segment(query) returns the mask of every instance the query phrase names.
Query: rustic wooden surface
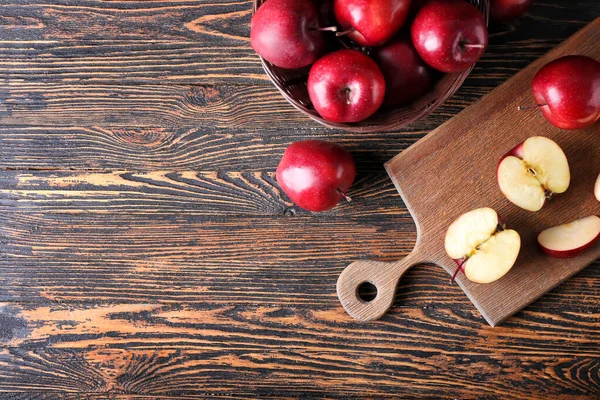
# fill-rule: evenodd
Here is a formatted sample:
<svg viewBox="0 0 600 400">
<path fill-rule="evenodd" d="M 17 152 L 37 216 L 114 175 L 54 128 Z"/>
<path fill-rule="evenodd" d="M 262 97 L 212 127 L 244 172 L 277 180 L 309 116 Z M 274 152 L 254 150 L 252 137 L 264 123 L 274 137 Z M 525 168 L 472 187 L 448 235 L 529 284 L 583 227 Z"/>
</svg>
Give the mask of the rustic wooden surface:
<svg viewBox="0 0 600 400">
<path fill-rule="evenodd" d="M 416 244 L 409 256 L 392 263 L 377 263 L 362 260 L 346 268 L 337 281 L 338 297 L 350 315 L 362 321 L 377 319 L 395 302 L 394 292 L 401 274 L 413 265 L 427 262 L 442 266 L 453 276 L 458 267 L 446 253 L 444 243 L 446 230 L 458 216 L 479 207 L 490 207 L 497 211 L 503 223 L 520 234 L 522 245 L 515 266 L 501 280 L 484 285 L 471 282 L 461 273 L 455 279 L 492 327 L 497 325 L 573 275 L 600 258 L 600 245 L 572 258 L 560 259 L 547 257 L 536 244 L 537 235 L 545 229 L 599 213 L 600 205 L 593 194 L 594 184 L 600 172 L 600 136 L 596 125 L 574 132 L 568 132 L 550 125 L 538 110 L 518 112 L 518 105 L 535 104 L 531 83 L 536 73 L 546 64 L 565 55 L 583 55 L 600 60 L 600 17 L 591 23 L 460 113 L 430 133 L 424 138 L 386 163 L 385 167 L 415 222 L 417 234 Z M 498 162 L 508 151 L 534 135 L 550 138 L 560 145 L 569 160 L 571 179 L 568 191 L 551 199 L 540 211 L 533 213 L 522 209 L 509 202 L 497 187 L 496 172 Z M 359 288 L 364 281 L 376 285 L 377 297 L 367 302 L 360 297 Z"/>
<path fill-rule="evenodd" d="M 344 266 L 357 259 L 395 260 L 409 253 L 416 239 L 414 225 L 382 164 L 600 15 L 600 3 L 593 0 L 540 0 L 520 21 L 493 26 L 489 49 L 459 92 L 431 117 L 401 132 L 358 134 L 328 131 L 297 113 L 270 85 L 248 43 L 251 2 L 190 0 L 138 1 L 0 1 L 0 399 L 151 399 L 281 397 L 328 397 L 532 399 L 598 399 L 600 393 L 600 263 L 595 263 L 496 328 L 490 328 L 457 285 L 450 285 L 447 273 L 435 265 L 413 267 L 401 280 L 395 308 L 377 323 L 361 324 L 347 315 L 337 301 L 335 283 Z M 356 156 L 360 176 L 350 193 L 354 201 L 317 216 L 295 208 L 274 184 L 274 169 L 287 143 L 306 138 L 325 138 L 347 146 Z"/>
</svg>

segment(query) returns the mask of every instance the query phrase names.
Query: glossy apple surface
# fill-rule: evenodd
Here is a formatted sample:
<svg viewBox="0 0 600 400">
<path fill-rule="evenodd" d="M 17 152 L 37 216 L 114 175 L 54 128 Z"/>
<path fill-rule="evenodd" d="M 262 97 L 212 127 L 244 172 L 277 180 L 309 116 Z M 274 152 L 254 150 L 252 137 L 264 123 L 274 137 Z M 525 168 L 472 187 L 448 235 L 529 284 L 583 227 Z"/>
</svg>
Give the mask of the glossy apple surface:
<svg viewBox="0 0 600 400">
<path fill-rule="evenodd" d="M 490 18 L 496 21 L 506 21 L 518 18 L 530 7 L 532 0 L 490 0 L 490 13 L 489 11 Z"/>
<path fill-rule="evenodd" d="M 521 241 L 519 234 L 515 230 L 503 229 L 499 226 L 499 220 L 496 211 L 490 208 L 479 208 L 463 214 L 452 223 L 448 229 L 445 238 L 445 248 L 448 255 L 455 260 L 468 279 L 477 283 L 491 283 L 503 277 L 514 265 L 520 251 Z"/>
<path fill-rule="evenodd" d="M 488 33 L 485 18 L 477 8 L 462 0 L 430 0 L 419 10 L 411 27 L 411 37 L 414 45 L 421 58 L 430 66 L 442 72 L 460 72 L 470 67 L 479 59 L 486 49 L 488 41 Z"/>
<path fill-rule="evenodd" d="M 403 25 L 410 9 L 411 0 L 334 0 L 334 7 L 335 16 L 343 31 L 348 31 L 347 36 L 354 41 L 364 46 L 377 46 L 381 45 L 393 37 Z"/>
<path fill-rule="evenodd" d="M 286 150 L 277 168 L 276 177 L 278 184 L 290 199 L 303 209 L 316 212 L 330 210 L 343 198 L 355 179 L 356 171 L 354 161 L 350 153 L 340 146 L 325 141 L 313 140 L 294 142 Z"/>
<path fill-rule="evenodd" d="M 582 129 L 593 125 L 600 117 L 600 62 L 585 56 L 565 56 L 550 62 L 537 72 L 532 83 L 533 94 L 538 105 L 545 118 L 556 127 L 569 130 Z"/>
<path fill-rule="evenodd" d="M 509 201 L 523 209 L 534 212 L 541 209 L 549 196 L 565 192 L 568 188 L 570 183 L 570 171 L 567 158 L 560 146 L 550 139 L 538 136 L 529 138 L 517 146 L 501 158 L 497 167 L 497 179 L 500 190 Z"/>
<path fill-rule="evenodd" d="M 540 246 L 547 255 L 557 258 L 569 258 L 574 257 L 594 245 L 600 237 L 600 217 L 593 215 L 569 223 L 546 229 L 539 234 L 537 239 Z"/>
<path fill-rule="evenodd" d="M 279 67 L 290 69 L 305 67 L 313 63 L 322 53 L 324 46 L 322 32 L 315 30 L 319 25 L 319 19 L 312 2 L 308 0 L 269 0 L 261 5 L 251 19 L 251 46 L 262 58 Z"/>
<path fill-rule="evenodd" d="M 310 71 L 307 85 L 309 96 L 316 111 L 324 118 L 331 121 L 348 123 L 362 121 L 376 112 L 382 104 L 385 94 L 385 82 L 383 74 L 375 62 L 363 53 L 353 50 L 345 49 L 325 55 L 314 64 Z"/>
<path fill-rule="evenodd" d="M 402 105 L 418 98 L 431 88 L 434 80 L 433 71 L 422 61 L 408 37 L 401 37 L 393 40 L 378 48 L 375 53 L 374 57 L 384 75 L 386 84 L 386 92 L 384 103 L 391 105 Z"/>
</svg>

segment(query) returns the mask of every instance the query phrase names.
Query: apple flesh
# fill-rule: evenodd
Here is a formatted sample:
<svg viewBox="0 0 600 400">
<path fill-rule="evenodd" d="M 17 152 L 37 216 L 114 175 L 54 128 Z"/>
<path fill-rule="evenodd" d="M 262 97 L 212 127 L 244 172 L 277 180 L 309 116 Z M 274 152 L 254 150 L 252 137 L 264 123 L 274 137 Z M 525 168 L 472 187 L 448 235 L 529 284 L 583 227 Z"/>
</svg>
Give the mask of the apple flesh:
<svg viewBox="0 0 600 400">
<path fill-rule="evenodd" d="M 509 201 L 523 209 L 534 212 L 540 210 L 544 205 L 547 199 L 553 195 L 565 192 L 568 188 L 570 183 L 570 172 L 567 158 L 560 146 L 550 139 L 538 136 L 527 139 L 501 158 L 497 167 L 497 180 L 501 191 Z"/>
<path fill-rule="evenodd" d="M 532 88 L 535 99 L 543 115 L 550 123 L 559 128 L 568 130 L 583 129 L 593 125 L 600 117 L 600 62 L 585 56 L 565 56 L 550 62 L 537 72 L 532 82 Z"/>
<path fill-rule="evenodd" d="M 320 56 L 324 48 L 323 33 L 315 29 L 319 27 L 319 18 L 311 0 L 268 0 L 258 8 L 251 20 L 251 32 L 250 39 L 252 48 L 264 59 L 278 67 L 288 69 L 302 68 L 311 64 Z"/>
<path fill-rule="evenodd" d="M 600 217 L 593 215 L 569 223 L 546 229 L 539 234 L 537 239 L 541 248 L 547 255 L 557 258 L 570 258 L 575 256 L 594 245 L 600 237 Z"/>
<path fill-rule="evenodd" d="M 430 66 L 442 72 L 457 72 L 464 71 L 475 63 L 485 51 L 488 43 L 488 34 L 485 17 L 476 7 L 462 0 L 430 0 L 419 10 L 411 27 L 411 37 L 415 47 L 421 58 Z"/>
<path fill-rule="evenodd" d="M 433 71 L 422 61 L 408 37 L 401 37 L 387 43 L 383 46 L 376 49 L 375 58 L 384 75 L 386 83 L 386 92 L 384 103 L 390 105 L 400 105 L 408 103 L 417 98 L 427 91 L 431 87 L 434 80 Z"/>
<path fill-rule="evenodd" d="M 384 100 L 386 84 L 382 72 L 374 61 L 363 53 L 355 50 L 345 49 L 328 54 L 319 59 L 310 69 L 307 86 L 310 99 L 316 111 L 324 118 L 330 121 L 348 123 L 361 121 L 369 117 L 379 109 Z"/>
<path fill-rule="evenodd" d="M 342 147 L 329 142 L 316 140 L 307 140 L 293 143 L 287 148 L 277 168 L 276 177 L 278 184 L 291 200 L 300 207 L 307 210 L 316 212 L 330 210 L 343 198 L 350 199 L 345 195 L 355 179 L 356 171 L 354 161 L 350 153 Z"/>
<path fill-rule="evenodd" d="M 531 6 L 532 0 L 490 0 L 490 18 L 496 21 L 506 21 L 518 18 Z"/>
<path fill-rule="evenodd" d="M 463 214 L 450 225 L 445 237 L 445 247 L 447 254 L 457 262 L 459 270 L 463 270 L 468 279 L 477 283 L 491 283 L 501 278 L 514 266 L 520 250 L 521 240 L 519 235 L 515 230 L 505 229 L 499 225 L 499 220 L 496 211 L 490 208 L 479 208 Z"/>
<path fill-rule="evenodd" d="M 393 37 L 396 32 L 400 29 L 405 21 L 410 9 L 411 0 L 334 0 L 334 10 L 337 21 L 350 39 L 363 46 L 377 46 L 381 45 Z"/>
<path fill-rule="evenodd" d="M 595 196 L 598 201 L 600 201 L 600 175 L 599 175 L 595 183 L 594 192 Z"/>
</svg>

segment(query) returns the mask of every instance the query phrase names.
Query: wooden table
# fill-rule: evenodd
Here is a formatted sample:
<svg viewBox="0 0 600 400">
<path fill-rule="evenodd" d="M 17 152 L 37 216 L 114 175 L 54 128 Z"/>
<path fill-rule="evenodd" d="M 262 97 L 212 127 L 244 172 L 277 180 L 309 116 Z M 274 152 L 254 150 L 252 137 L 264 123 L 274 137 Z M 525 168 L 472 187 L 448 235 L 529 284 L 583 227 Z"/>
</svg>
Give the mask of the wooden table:
<svg viewBox="0 0 600 400">
<path fill-rule="evenodd" d="M 305 118 L 286 103 L 266 77 L 248 43 L 251 2 L 191 0 L 123 1 L 75 0 L 16 0 L 0 2 L 0 399 L 144 399 L 294 397 L 600 399 L 600 263 L 596 263 L 503 324 L 491 329 L 440 266 L 417 266 L 402 279 L 394 309 L 380 321 L 366 324 L 354 322 L 342 309 L 335 294 L 335 281 L 346 264 L 361 258 L 395 260 L 407 254 L 415 242 L 414 224 L 381 165 L 598 16 L 600 4 L 597 0 L 539 0 L 521 20 L 492 27 L 489 49 L 461 90 L 432 116 L 404 131 L 357 135 L 328 130 Z M 294 207 L 276 185 L 273 172 L 287 144 L 306 138 L 326 139 L 345 145 L 357 158 L 359 174 L 350 194 L 354 201 L 316 216 Z"/>
</svg>

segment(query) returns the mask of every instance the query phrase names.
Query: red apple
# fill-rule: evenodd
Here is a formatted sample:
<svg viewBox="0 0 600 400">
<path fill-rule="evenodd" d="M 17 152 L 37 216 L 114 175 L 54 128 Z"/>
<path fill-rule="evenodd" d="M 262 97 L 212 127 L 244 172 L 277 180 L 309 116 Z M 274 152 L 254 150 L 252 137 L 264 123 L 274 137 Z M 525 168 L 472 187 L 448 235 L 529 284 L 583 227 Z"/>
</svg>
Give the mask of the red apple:
<svg viewBox="0 0 600 400">
<path fill-rule="evenodd" d="M 547 199 L 556 193 L 564 193 L 570 185 L 570 171 L 568 161 L 560 146 L 550 139 L 538 136 L 527 139 L 501 158 L 497 167 L 497 179 L 500 189 L 507 199 L 516 205 L 526 210 L 534 212 L 540 210 L 544 205 Z"/>
<path fill-rule="evenodd" d="M 377 111 L 383 102 L 385 91 L 385 81 L 382 73 L 376 63 L 363 53 L 353 50 L 346 49 L 334 52 L 324 56 L 317 61 L 310 70 L 307 85 L 309 96 L 316 111 L 325 119 L 336 122 L 356 122 L 366 119 Z"/>
<path fill-rule="evenodd" d="M 397 105 L 404 104 L 419 97 L 431 87 L 433 82 L 432 70 L 420 59 L 409 38 L 402 37 L 389 42 L 383 46 L 376 49 L 375 58 L 380 68 L 384 75 L 386 83 L 386 95 L 383 103 L 391 105 Z"/>
<path fill-rule="evenodd" d="M 593 125 L 600 117 L 600 62 L 585 56 L 572 55 L 559 58 L 545 65 L 535 76 L 532 83 L 533 94 L 540 109 L 547 120 L 553 125 L 562 129 L 582 129 Z"/>
<path fill-rule="evenodd" d="M 316 212 L 329 210 L 335 206 L 345 194 L 353 182 L 356 174 L 355 165 L 351 154 L 342 147 L 325 141 L 309 140 L 292 143 L 286 150 L 277 168 L 276 177 L 278 183 L 282 189 L 295 204 L 307 210 Z"/>
<path fill-rule="evenodd" d="M 433 0 L 426 3 L 417 14 L 411 28 L 411 35 L 413 43 L 420 56 L 428 65 L 442 72 L 460 72 L 470 67 L 479 59 L 486 49 L 488 41 L 488 33 L 484 16 L 476 7 L 462 0 Z"/>
<path fill-rule="evenodd" d="M 490 208 L 479 208 L 463 214 L 450 225 L 445 237 L 445 248 L 448 255 L 458 263 L 457 272 L 462 269 L 468 279 L 477 283 L 491 283 L 501 278 L 514 266 L 520 250 L 521 242 L 519 234 L 513 230 L 503 228 L 499 223 L 499 219 L 496 211 Z"/>
<path fill-rule="evenodd" d="M 496 21 L 506 21 L 518 18 L 528 9 L 532 2 L 532 0 L 490 0 L 490 18 Z"/>
<path fill-rule="evenodd" d="M 266 60 L 279 67 L 291 69 L 304 67 L 313 63 L 320 55 L 324 47 L 322 33 L 314 28 L 319 28 L 319 19 L 311 0 L 269 0 L 261 5 L 251 20 L 251 45 L 258 54 Z"/>
<path fill-rule="evenodd" d="M 394 36 L 404 23 L 410 9 L 411 0 L 334 0 L 334 6 L 335 16 L 344 31 L 348 31 L 348 37 L 363 46 L 379 46 Z"/>
<path fill-rule="evenodd" d="M 594 215 L 568 223 L 546 229 L 539 234 L 537 239 L 540 246 L 547 255 L 557 258 L 570 258 L 575 256 L 594 245 L 600 237 L 600 217 Z"/>
</svg>

